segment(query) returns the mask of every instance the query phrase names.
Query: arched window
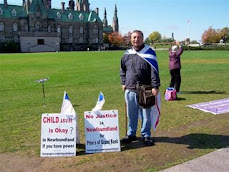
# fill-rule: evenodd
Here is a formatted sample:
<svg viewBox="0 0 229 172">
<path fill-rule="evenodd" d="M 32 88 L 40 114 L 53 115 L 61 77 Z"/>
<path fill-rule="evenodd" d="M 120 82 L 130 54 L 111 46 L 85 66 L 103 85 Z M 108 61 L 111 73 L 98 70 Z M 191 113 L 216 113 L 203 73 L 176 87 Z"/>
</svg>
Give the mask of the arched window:
<svg viewBox="0 0 229 172">
<path fill-rule="evenodd" d="M 42 26 L 40 22 L 37 22 L 35 25 L 35 30 L 37 31 L 41 31 L 42 30 Z"/>
<path fill-rule="evenodd" d="M 51 32 L 51 25 L 48 25 L 48 32 Z"/>
<path fill-rule="evenodd" d="M 0 7 L 0 15 L 3 15 L 3 11 Z"/>
<path fill-rule="evenodd" d="M 69 20 L 73 20 L 73 17 L 72 13 L 71 14 L 70 12 L 68 16 Z"/>
<path fill-rule="evenodd" d="M 61 15 L 60 12 L 57 12 L 56 16 L 58 20 L 59 19 L 60 20 L 61 19 Z"/>
<path fill-rule="evenodd" d="M 13 23 L 13 31 L 16 32 L 18 31 L 18 27 L 17 23 Z"/>
<path fill-rule="evenodd" d="M 57 27 L 57 32 L 60 33 L 61 33 L 61 26 L 59 24 Z"/>
<path fill-rule="evenodd" d="M 83 43 L 83 37 L 80 37 L 79 39 L 79 43 Z"/>
<path fill-rule="evenodd" d="M 69 26 L 69 34 L 72 34 L 73 32 L 73 26 Z"/>
<path fill-rule="evenodd" d="M 25 31 L 28 32 L 29 28 L 28 24 L 25 24 Z"/>
<path fill-rule="evenodd" d="M 69 43 L 73 43 L 73 37 L 69 37 Z"/>
<path fill-rule="evenodd" d="M 80 33 L 83 33 L 83 27 L 81 25 L 80 29 Z"/>
<path fill-rule="evenodd" d="M 17 17 L 17 12 L 14 8 L 11 12 L 11 15 L 15 17 L 16 15 Z"/>
<path fill-rule="evenodd" d="M 80 18 L 81 22 L 84 18 L 82 14 L 82 12 L 79 16 L 79 20 Z"/>
<path fill-rule="evenodd" d="M 5 36 L 4 35 L 0 35 L 0 43 L 5 42 Z"/>
<path fill-rule="evenodd" d="M 93 31 L 94 34 L 98 34 L 98 25 L 95 25 Z"/>
<path fill-rule="evenodd" d="M 94 38 L 93 41 L 93 43 L 98 43 L 98 38 Z"/>
<path fill-rule="evenodd" d="M 1 21 L 0 24 L 0 31 L 4 31 L 4 25 Z"/>
</svg>

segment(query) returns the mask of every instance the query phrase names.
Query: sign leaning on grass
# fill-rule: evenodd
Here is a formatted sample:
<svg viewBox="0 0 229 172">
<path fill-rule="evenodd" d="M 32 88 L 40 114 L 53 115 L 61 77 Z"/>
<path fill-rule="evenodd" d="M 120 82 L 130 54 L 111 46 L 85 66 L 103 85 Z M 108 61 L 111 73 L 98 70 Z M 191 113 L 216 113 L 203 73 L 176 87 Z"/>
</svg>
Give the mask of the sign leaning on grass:
<svg viewBox="0 0 229 172">
<path fill-rule="evenodd" d="M 120 151 L 119 127 L 118 124 L 118 111 L 116 110 L 106 110 L 102 111 L 88 111 L 84 112 L 85 126 L 85 149 L 86 153 L 110 152 Z"/>
<path fill-rule="evenodd" d="M 200 103 L 196 104 L 188 105 L 186 106 L 189 107 L 201 110 L 202 111 L 211 113 L 215 115 L 226 113 L 229 113 L 229 98 L 225 98 L 227 99 L 221 99 L 213 101 Z"/>
<path fill-rule="evenodd" d="M 42 114 L 41 125 L 41 147 L 40 156 L 43 157 L 48 157 L 67 156 L 76 156 L 76 116 L 74 115 L 69 115 L 57 113 L 52 113 L 54 114 Z"/>
</svg>

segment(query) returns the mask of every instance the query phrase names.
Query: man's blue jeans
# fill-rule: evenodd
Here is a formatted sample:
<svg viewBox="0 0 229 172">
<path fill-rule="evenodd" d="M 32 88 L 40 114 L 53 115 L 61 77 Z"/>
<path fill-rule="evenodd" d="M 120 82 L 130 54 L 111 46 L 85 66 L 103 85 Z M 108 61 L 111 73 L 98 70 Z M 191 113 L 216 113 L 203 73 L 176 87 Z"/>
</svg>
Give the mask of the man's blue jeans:
<svg viewBox="0 0 229 172">
<path fill-rule="evenodd" d="M 141 132 L 142 137 L 150 137 L 151 135 L 151 115 L 150 117 L 151 108 L 145 109 L 139 107 L 137 99 L 137 94 L 134 92 L 129 90 L 125 90 L 125 98 L 127 110 L 127 114 L 129 119 L 128 122 L 128 128 L 127 135 L 130 136 L 136 136 L 136 134 L 138 123 L 138 117 L 140 113 L 142 119 Z"/>
</svg>

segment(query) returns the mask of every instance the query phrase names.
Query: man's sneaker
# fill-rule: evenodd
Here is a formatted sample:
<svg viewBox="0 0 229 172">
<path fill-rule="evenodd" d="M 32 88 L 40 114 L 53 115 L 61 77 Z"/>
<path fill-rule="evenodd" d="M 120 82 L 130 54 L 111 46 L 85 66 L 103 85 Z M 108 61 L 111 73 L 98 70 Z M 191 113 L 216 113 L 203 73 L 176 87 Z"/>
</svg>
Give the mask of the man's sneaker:
<svg viewBox="0 0 229 172">
<path fill-rule="evenodd" d="M 143 137 L 143 142 L 144 142 L 146 146 L 153 146 L 154 145 L 154 141 L 149 137 Z"/>
<path fill-rule="evenodd" d="M 128 136 L 125 137 L 121 140 L 123 144 L 127 144 L 132 142 L 133 141 L 137 140 L 136 136 L 130 136 L 132 135 Z"/>
</svg>

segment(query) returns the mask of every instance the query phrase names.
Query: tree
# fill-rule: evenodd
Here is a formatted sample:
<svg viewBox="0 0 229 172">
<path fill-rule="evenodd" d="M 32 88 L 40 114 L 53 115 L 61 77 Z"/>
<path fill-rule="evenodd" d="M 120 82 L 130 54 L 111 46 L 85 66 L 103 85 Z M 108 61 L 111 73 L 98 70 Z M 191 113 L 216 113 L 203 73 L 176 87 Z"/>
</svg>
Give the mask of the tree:
<svg viewBox="0 0 229 172">
<path fill-rule="evenodd" d="M 131 32 L 129 32 L 123 36 L 123 40 L 124 46 L 131 46 Z"/>
<path fill-rule="evenodd" d="M 103 37 L 103 43 L 110 44 L 109 37 L 108 39 L 108 34 L 105 34 L 104 32 Z"/>
<path fill-rule="evenodd" d="M 223 39 L 225 44 L 227 42 L 229 41 L 229 28 L 227 27 L 223 28 L 220 32 L 220 36 L 222 40 Z"/>
<path fill-rule="evenodd" d="M 117 32 L 114 32 L 108 36 L 108 38 L 110 42 L 113 46 L 118 46 L 118 47 L 123 45 L 124 43 L 123 42 L 122 35 Z"/>
<path fill-rule="evenodd" d="M 153 43 L 159 41 L 161 38 L 161 34 L 157 31 L 153 32 L 148 36 L 150 37 L 148 37 L 150 42 Z"/>
<path fill-rule="evenodd" d="M 216 30 L 211 27 L 209 27 L 208 30 L 205 31 L 202 35 L 202 42 L 205 43 L 218 43 L 220 40 L 220 30 Z"/>
<path fill-rule="evenodd" d="M 144 42 L 145 44 L 150 45 L 151 42 L 148 37 L 147 37 Z"/>
</svg>

